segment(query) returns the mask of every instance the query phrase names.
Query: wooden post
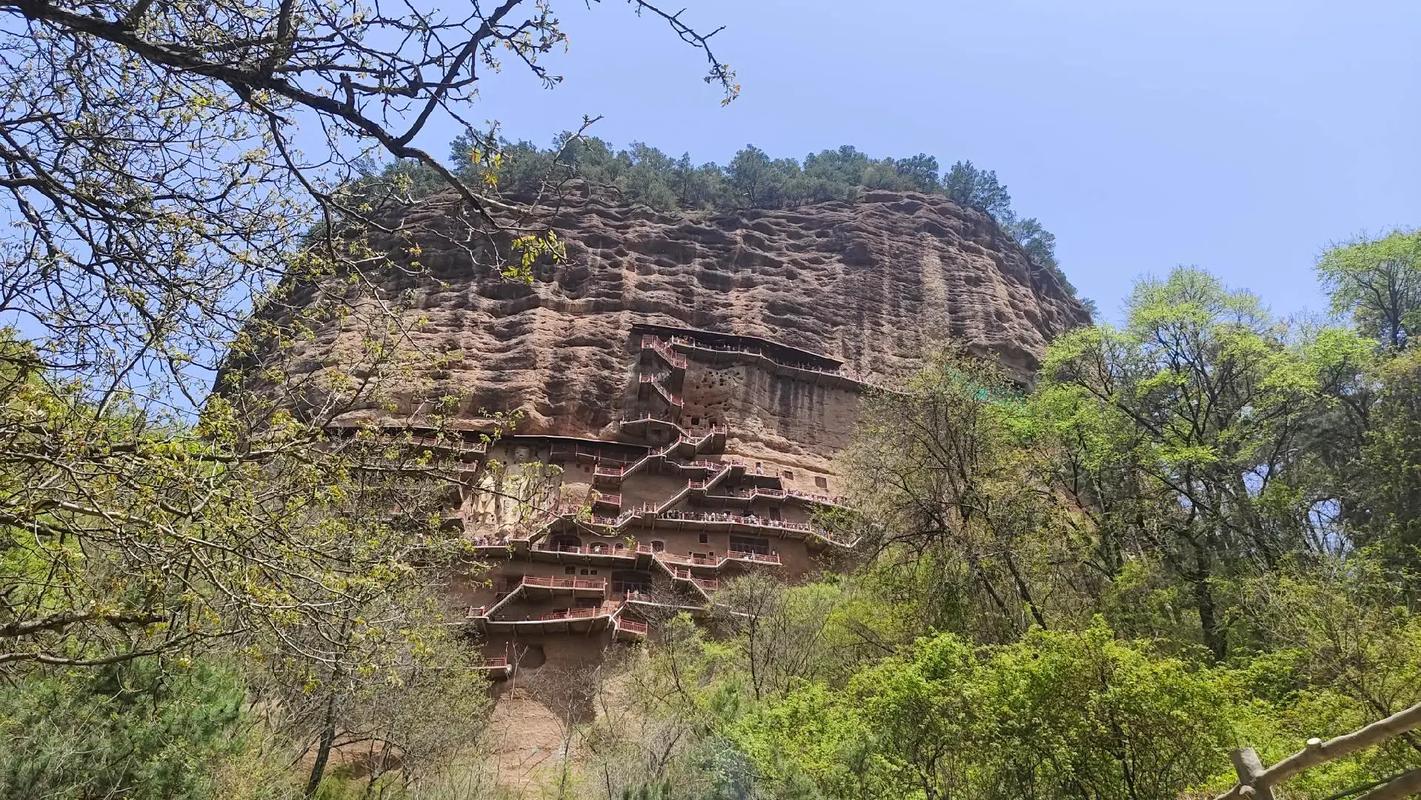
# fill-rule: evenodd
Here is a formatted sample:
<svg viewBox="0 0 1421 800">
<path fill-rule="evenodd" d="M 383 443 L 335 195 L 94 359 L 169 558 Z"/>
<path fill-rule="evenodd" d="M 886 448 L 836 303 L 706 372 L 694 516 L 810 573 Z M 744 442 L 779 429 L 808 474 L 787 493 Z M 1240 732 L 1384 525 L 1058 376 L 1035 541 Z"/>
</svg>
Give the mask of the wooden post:
<svg viewBox="0 0 1421 800">
<path fill-rule="evenodd" d="M 1245 797 L 1251 797 L 1257 800 L 1275 800 L 1270 786 L 1255 786 L 1254 782 L 1265 772 L 1261 761 L 1255 750 L 1251 748 L 1241 748 L 1230 751 L 1230 756 L 1235 768 L 1241 787 L 1238 794 Z"/>
<path fill-rule="evenodd" d="M 1421 769 L 1406 773 L 1379 787 L 1361 796 L 1356 800 L 1394 800 L 1421 794 Z"/>
<path fill-rule="evenodd" d="M 1279 761 L 1264 771 L 1255 752 L 1249 748 L 1234 750 L 1230 754 L 1240 782 L 1215 800 L 1225 800 L 1246 797 L 1273 799 L 1272 788 L 1312 766 L 1331 761 L 1372 746 L 1421 727 L 1421 702 L 1373 723 L 1358 730 L 1324 741 L 1317 737 L 1307 740 L 1304 749 Z M 1382 800 L 1414 794 L 1421 788 L 1421 769 L 1397 778 L 1357 800 Z"/>
</svg>

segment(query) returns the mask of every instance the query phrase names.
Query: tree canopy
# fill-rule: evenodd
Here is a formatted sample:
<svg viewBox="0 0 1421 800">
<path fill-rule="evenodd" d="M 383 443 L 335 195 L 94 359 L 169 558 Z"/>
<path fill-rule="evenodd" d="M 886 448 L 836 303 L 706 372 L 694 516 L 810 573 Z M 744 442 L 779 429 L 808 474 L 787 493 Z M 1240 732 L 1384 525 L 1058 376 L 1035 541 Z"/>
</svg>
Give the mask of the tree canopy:
<svg viewBox="0 0 1421 800">
<path fill-rule="evenodd" d="M 980 169 L 970 161 L 957 161 L 944 171 L 935 157 L 925 153 L 903 158 L 874 158 L 850 145 L 808 154 L 803 159 L 774 158 L 752 144 L 738 150 L 727 164 L 695 163 L 688 152 L 676 158 L 640 141 L 620 150 L 594 136 L 564 132 L 545 148 L 528 141 L 510 142 L 495 138 L 460 137 L 452 145 L 452 160 L 465 176 L 495 186 L 508 195 L 525 199 L 549 193 L 551 187 L 575 178 L 659 210 L 684 212 L 754 208 L 784 208 L 819 202 L 852 201 L 864 190 L 912 191 L 943 195 L 960 204 L 989 214 L 1025 251 L 1034 265 L 1052 272 L 1072 296 L 1075 290 L 1059 267 L 1055 254 L 1055 237 L 1035 218 L 1021 218 L 1013 208 L 1011 195 L 993 171 Z M 413 174 L 404 176 L 413 186 L 433 187 L 432 176 Z"/>
</svg>

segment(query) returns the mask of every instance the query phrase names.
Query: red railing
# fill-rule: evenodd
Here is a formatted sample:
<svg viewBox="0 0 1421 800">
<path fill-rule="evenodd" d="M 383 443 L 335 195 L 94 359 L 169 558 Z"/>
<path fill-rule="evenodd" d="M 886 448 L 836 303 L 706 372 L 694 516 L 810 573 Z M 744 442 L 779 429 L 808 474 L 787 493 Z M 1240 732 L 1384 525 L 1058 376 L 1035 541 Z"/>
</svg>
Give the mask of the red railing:
<svg viewBox="0 0 1421 800">
<path fill-rule="evenodd" d="M 566 545 L 549 545 L 535 548 L 540 552 L 611 556 L 632 557 L 624 548 L 618 548 L 612 545 L 595 544 L 578 546 Z"/>
<path fill-rule="evenodd" d="M 677 521 L 700 522 L 708 524 L 725 524 L 774 529 L 810 532 L 814 530 L 810 524 L 743 515 L 736 515 L 725 513 L 707 513 L 672 510 L 661 514 L 662 519 L 669 521 Z"/>
<path fill-rule="evenodd" d="M 783 367 L 843 378 L 860 383 L 865 382 L 841 367 L 831 369 L 800 362 L 786 362 L 758 347 L 719 345 L 713 345 L 684 337 L 672 336 L 671 343 L 709 351 L 734 353 L 759 357 Z"/>
<path fill-rule="evenodd" d="M 784 490 L 784 493 L 790 496 L 819 503 L 840 506 L 844 505 L 844 499 L 839 496 L 831 496 L 794 490 Z"/>
<path fill-rule="evenodd" d="M 748 489 L 727 489 L 717 496 L 740 499 L 752 499 L 756 497 L 762 497 L 778 499 L 790 497 L 815 503 L 840 506 L 844 505 L 843 498 L 788 489 L 780 489 L 760 487 L 756 487 Z"/>
<path fill-rule="evenodd" d="M 655 352 L 671 365 L 684 370 L 688 364 L 685 356 L 676 353 L 665 340 L 652 336 L 642 335 L 641 340 L 641 347 Z"/>
<path fill-rule="evenodd" d="M 615 517 L 603 515 L 594 515 L 591 519 L 591 524 L 602 527 L 612 528 L 616 528 L 621 526 L 633 518 L 645 513 L 656 511 L 649 506 L 645 505 L 636 509 L 624 510 L 622 513 Z"/>
<path fill-rule="evenodd" d="M 777 553 L 766 554 L 744 551 L 730 551 L 726 557 L 732 560 L 743 560 L 761 563 L 766 563 L 780 565 L 782 561 Z"/>
<path fill-rule="evenodd" d="M 658 414 L 650 412 L 642 412 L 635 415 L 624 415 L 622 419 L 623 424 L 654 421 L 667 423 L 676 427 L 680 428 L 667 414 Z"/>
<path fill-rule="evenodd" d="M 487 670 L 495 670 L 506 669 L 509 665 L 509 661 L 507 657 L 494 657 L 490 658 L 485 658 L 483 664 L 483 668 Z"/>
<path fill-rule="evenodd" d="M 698 609 L 704 610 L 705 606 L 699 604 L 683 603 L 669 597 L 655 597 L 645 591 L 629 591 L 626 595 L 626 602 L 634 602 L 670 608 L 694 610 Z"/>
<path fill-rule="evenodd" d="M 673 579 L 677 580 L 688 581 L 698 586 L 704 591 L 715 591 L 718 587 L 718 581 L 714 579 L 703 579 L 694 576 L 688 567 L 683 567 L 663 564 L 667 569 Z"/>
<path fill-rule="evenodd" d="M 628 590 L 625 595 L 625 601 L 632 602 L 657 603 L 653 598 L 649 592 L 642 590 Z"/>
<path fill-rule="evenodd" d="M 665 386 L 663 381 L 670 375 L 640 374 L 638 378 L 640 384 L 652 386 L 671 406 L 679 407 L 683 405 L 683 401 L 681 396 L 671 391 Z"/>
<path fill-rule="evenodd" d="M 560 609 L 537 616 L 537 621 L 555 621 L 569 619 L 578 619 L 591 618 L 610 615 L 610 611 L 601 607 L 581 608 Z"/>
<path fill-rule="evenodd" d="M 720 464 L 718 470 L 713 474 L 704 479 L 688 479 L 687 488 L 694 490 L 708 490 L 712 484 L 718 482 L 732 467 L 727 464 Z"/>
<path fill-rule="evenodd" d="M 650 451 L 635 461 L 625 464 L 613 466 L 606 466 L 599 464 L 594 467 L 594 477 L 612 477 L 623 478 L 640 469 L 642 465 L 653 459 L 663 458 L 671 454 L 681 441 L 679 436 L 676 440 L 656 450 Z"/>
<path fill-rule="evenodd" d="M 484 453 L 487 449 L 487 443 L 483 441 L 471 442 L 461 438 L 440 438 L 429 436 L 412 436 L 409 440 L 409 444 L 433 449 L 448 450 L 460 453 Z"/>
<path fill-rule="evenodd" d="M 683 405 L 683 401 L 681 396 L 664 387 L 663 383 L 657 382 L 652 382 L 651 384 L 663 398 L 667 402 L 672 406 L 679 407 Z"/>
<path fill-rule="evenodd" d="M 663 552 L 651 553 L 659 560 L 673 564 L 719 568 L 729 561 L 747 561 L 766 564 L 781 565 L 782 561 L 777 553 L 764 554 L 747 551 L 730 550 L 723 556 L 682 555 Z M 690 577 L 690 572 L 677 572 L 677 577 L 683 578 Z M 649 550 L 643 551 L 642 546 L 638 546 L 638 552 L 650 552 Z M 673 571 L 682 569 L 679 567 L 671 566 Z"/>
<path fill-rule="evenodd" d="M 620 618 L 618 618 L 616 624 L 617 628 L 641 635 L 645 635 L 649 632 L 649 627 L 646 623 Z"/>
<path fill-rule="evenodd" d="M 584 458 L 594 459 L 600 461 L 616 461 L 620 460 L 630 463 L 631 459 L 619 459 L 615 453 L 607 452 L 606 448 L 600 447 L 577 445 L 555 444 L 549 449 L 549 460 L 555 461 L 562 460 Z"/>
<path fill-rule="evenodd" d="M 717 435 L 728 436 L 728 426 L 722 425 L 714 425 L 707 429 L 696 431 L 681 427 L 669 414 L 648 412 L 641 412 L 634 414 L 627 414 L 622 417 L 621 421 L 623 425 L 654 421 L 666 424 L 677 429 L 683 439 L 694 440 L 698 444 L 703 443 L 710 437 Z"/>
<path fill-rule="evenodd" d="M 548 576 L 525 576 L 520 580 L 523 585 L 545 588 L 584 589 L 605 591 L 606 585 L 606 579 L 589 579 Z"/>
</svg>

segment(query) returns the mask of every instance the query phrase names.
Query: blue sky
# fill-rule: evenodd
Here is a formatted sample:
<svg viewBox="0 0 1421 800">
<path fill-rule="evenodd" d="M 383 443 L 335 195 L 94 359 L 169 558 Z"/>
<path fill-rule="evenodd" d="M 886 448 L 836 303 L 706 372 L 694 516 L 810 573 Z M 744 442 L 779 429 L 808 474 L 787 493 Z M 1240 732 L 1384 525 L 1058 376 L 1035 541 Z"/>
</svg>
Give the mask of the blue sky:
<svg viewBox="0 0 1421 800">
<path fill-rule="evenodd" d="M 1069 277 L 1112 318 L 1135 277 L 1185 263 L 1209 268 L 1235 286 L 1252 288 L 1280 315 L 1324 307 L 1311 266 L 1327 243 L 1396 226 L 1421 226 L 1421 46 L 1421 3 L 1254 0 L 1165 2 L 1015 0 L 875 3 L 686 0 L 686 19 L 702 27 L 727 26 L 714 40 L 719 56 L 737 69 L 744 94 L 727 108 L 702 80 L 704 61 L 653 18 L 636 18 L 625 3 L 609 0 L 588 10 L 573 2 L 558 6 L 572 49 L 550 62 L 567 80 L 546 92 L 512 66 L 488 84 L 472 119 L 499 119 L 507 135 L 546 143 L 558 130 L 575 128 L 583 114 L 605 116 L 592 132 L 622 146 L 636 139 L 702 161 L 725 161 L 746 142 L 783 157 L 850 143 L 875 156 L 932 153 L 945 166 L 961 158 L 998 171 L 1021 213 L 1039 217 L 1058 237 L 1058 255 Z"/>
</svg>

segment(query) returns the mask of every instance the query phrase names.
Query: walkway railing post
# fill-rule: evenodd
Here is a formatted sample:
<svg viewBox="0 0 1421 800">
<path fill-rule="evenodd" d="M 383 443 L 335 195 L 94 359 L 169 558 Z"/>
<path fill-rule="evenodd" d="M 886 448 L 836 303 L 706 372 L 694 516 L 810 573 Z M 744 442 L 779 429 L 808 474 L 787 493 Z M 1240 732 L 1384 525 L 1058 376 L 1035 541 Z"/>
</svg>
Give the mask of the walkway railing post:
<svg viewBox="0 0 1421 800">
<path fill-rule="evenodd" d="M 1319 738 L 1309 739 L 1303 749 L 1264 769 L 1255 751 L 1251 748 L 1232 750 L 1230 754 L 1240 781 L 1215 800 L 1231 800 L 1235 798 L 1274 798 L 1273 788 L 1309 768 L 1385 742 L 1421 727 L 1421 702 L 1383 719 L 1373 722 L 1355 731 L 1324 741 Z M 1386 800 L 1405 796 L 1421 786 L 1421 770 L 1401 776 L 1363 796 L 1372 800 Z"/>
</svg>

